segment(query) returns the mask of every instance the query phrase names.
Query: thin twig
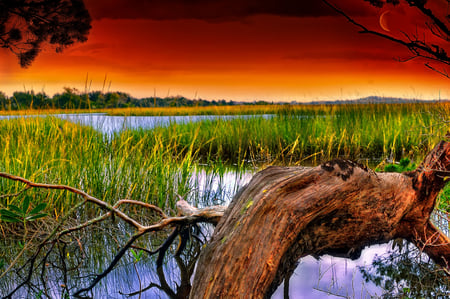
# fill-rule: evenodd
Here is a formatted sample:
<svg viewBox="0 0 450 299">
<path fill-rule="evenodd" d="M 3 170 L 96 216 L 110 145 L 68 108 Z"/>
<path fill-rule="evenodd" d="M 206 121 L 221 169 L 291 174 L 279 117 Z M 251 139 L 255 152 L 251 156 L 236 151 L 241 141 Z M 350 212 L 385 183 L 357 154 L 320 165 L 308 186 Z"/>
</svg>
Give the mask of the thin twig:
<svg viewBox="0 0 450 299">
<path fill-rule="evenodd" d="M 26 186 L 24 189 L 16 193 L 12 194 L 10 194 L 0 195 L 0 199 L 10 197 L 17 197 L 19 196 L 26 191 L 31 188 L 30 186 Z"/>
<path fill-rule="evenodd" d="M 157 264 L 162 266 L 162 260 L 167 250 L 182 230 L 181 226 L 187 226 L 202 222 L 209 222 L 216 223 L 223 214 L 225 207 L 221 206 L 199 209 L 189 206 L 186 201 L 181 201 L 177 206 L 180 212 L 180 216 L 174 217 L 169 217 L 158 207 L 150 204 L 128 199 L 121 199 L 113 206 L 82 191 L 73 187 L 64 185 L 36 183 L 21 177 L 6 173 L 0 172 L 0 177 L 11 180 L 20 182 L 26 185 L 25 191 L 31 188 L 65 190 L 81 196 L 85 199 L 72 207 L 69 211 L 60 221 L 50 234 L 39 244 L 36 251 L 26 263 L 29 264 L 28 274 L 20 284 L 11 292 L 5 298 L 11 298 L 21 288 L 31 280 L 32 273 L 36 267 L 35 264 L 39 254 L 46 244 L 51 243 L 51 249 L 46 253 L 46 257 L 54 246 L 59 241 L 62 236 L 87 227 L 104 220 L 117 214 L 117 216 L 137 229 L 136 233 L 130 237 L 124 246 L 120 250 L 106 269 L 95 277 L 88 287 L 79 290 L 73 295 L 77 296 L 92 289 L 96 284 L 111 272 L 134 242 L 147 233 L 160 231 L 170 227 L 176 227 L 172 233 L 159 248 L 149 253 L 153 254 L 159 253 Z M 73 212 L 88 202 L 91 202 L 108 211 L 107 213 L 89 220 L 82 224 L 65 229 L 58 232 L 62 225 Z M 159 222 L 146 226 L 140 223 L 117 208 L 124 204 L 138 205 L 153 211 L 157 212 L 162 218 Z M 7 270 L 2 276 L 6 274 L 16 262 L 13 262 Z"/>
<path fill-rule="evenodd" d="M 325 4 L 347 19 L 347 21 L 361 29 L 360 33 L 378 36 L 406 47 L 406 48 L 414 55 L 407 60 L 418 58 L 423 58 L 431 61 L 435 61 L 446 65 L 450 65 L 450 58 L 444 49 L 436 45 L 429 45 L 417 38 L 412 38 L 403 32 L 406 40 L 400 39 L 384 33 L 370 29 L 355 20 L 342 10 L 327 0 L 322 0 Z M 436 17 L 430 9 L 428 9 L 414 1 L 407 0 L 410 6 L 417 7 L 425 16 L 429 17 L 440 31 L 449 37 L 449 29 L 440 19 Z M 429 68 L 447 77 L 446 72 L 442 72 L 426 64 L 424 65 Z"/>
<path fill-rule="evenodd" d="M 35 183 L 28 180 L 24 178 L 7 173 L 0 172 L 0 177 L 6 178 L 14 181 L 18 181 L 23 183 L 30 187 L 37 188 L 65 190 L 81 196 L 86 200 L 94 203 L 104 209 L 112 212 L 121 218 L 126 222 L 130 224 L 139 230 L 141 230 L 145 227 L 139 223 L 135 220 L 130 217 L 126 214 L 115 208 L 109 204 L 90 195 L 83 191 L 73 187 L 64 185 L 47 184 L 39 183 Z"/>
</svg>

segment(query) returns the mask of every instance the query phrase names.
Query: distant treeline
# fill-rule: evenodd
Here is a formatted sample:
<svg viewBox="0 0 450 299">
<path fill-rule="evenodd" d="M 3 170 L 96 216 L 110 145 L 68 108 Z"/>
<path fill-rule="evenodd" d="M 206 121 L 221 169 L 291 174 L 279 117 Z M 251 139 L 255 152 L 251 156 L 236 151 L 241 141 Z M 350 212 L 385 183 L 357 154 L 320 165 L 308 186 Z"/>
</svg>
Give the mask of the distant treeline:
<svg viewBox="0 0 450 299">
<path fill-rule="evenodd" d="M 244 102 L 220 100 L 189 99 L 182 96 L 158 97 L 135 98 L 124 92 L 110 92 L 104 93 L 100 91 L 94 91 L 86 93 L 82 93 L 75 89 L 66 87 L 62 93 L 58 93 L 51 97 L 43 92 L 35 93 L 34 91 L 14 92 L 10 98 L 0 91 L 0 111 L 9 110 L 48 109 L 94 109 L 113 108 L 142 107 L 198 107 L 236 105 L 267 105 L 274 104 L 274 102 L 260 101 Z M 387 104 L 418 103 L 449 102 L 449 99 L 430 100 L 410 99 L 387 97 L 372 96 L 363 98 L 351 100 L 317 101 L 299 103 L 295 101 L 289 102 L 277 102 L 277 104 L 306 105 L 334 105 L 357 104 Z"/>
<path fill-rule="evenodd" d="M 14 110 L 37 109 L 90 109 L 113 108 L 140 107 L 173 107 L 206 106 L 221 106 L 228 105 L 247 104 L 240 102 L 220 100 L 210 100 L 197 99 L 193 100 L 180 96 L 175 96 L 163 98 L 157 97 L 150 97 L 137 99 L 124 92 L 113 92 L 103 93 L 99 91 L 95 91 L 86 93 L 79 93 L 76 89 L 68 88 L 64 88 L 64 92 L 58 93 L 51 97 L 42 92 L 36 93 L 34 91 L 18 92 L 14 92 L 11 97 L 6 96 L 3 92 L 0 92 L 0 110 Z M 271 103 L 260 101 L 249 103 L 263 105 Z"/>
</svg>

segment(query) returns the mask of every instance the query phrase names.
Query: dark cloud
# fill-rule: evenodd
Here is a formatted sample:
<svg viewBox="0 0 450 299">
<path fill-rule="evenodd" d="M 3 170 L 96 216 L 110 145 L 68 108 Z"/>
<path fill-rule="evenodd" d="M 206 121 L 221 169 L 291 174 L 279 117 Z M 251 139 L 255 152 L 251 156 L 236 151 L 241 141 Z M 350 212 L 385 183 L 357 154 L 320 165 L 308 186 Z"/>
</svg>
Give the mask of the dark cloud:
<svg viewBox="0 0 450 299">
<path fill-rule="evenodd" d="M 84 0 L 94 19 L 108 18 L 121 19 L 134 19 L 138 18 L 160 20 L 191 19 L 198 19 L 212 21 L 221 21 L 239 19 L 258 14 L 266 14 L 297 17 L 314 17 L 335 15 L 335 12 L 319 0 L 219 0 Z M 351 13 L 364 14 L 367 4 L 362 0 L 356 0 L 362 5 L 346 5 Z M 337 0 L 335 4 L 355 3 L 355 1 L 343 0 Z"/>
</svg>

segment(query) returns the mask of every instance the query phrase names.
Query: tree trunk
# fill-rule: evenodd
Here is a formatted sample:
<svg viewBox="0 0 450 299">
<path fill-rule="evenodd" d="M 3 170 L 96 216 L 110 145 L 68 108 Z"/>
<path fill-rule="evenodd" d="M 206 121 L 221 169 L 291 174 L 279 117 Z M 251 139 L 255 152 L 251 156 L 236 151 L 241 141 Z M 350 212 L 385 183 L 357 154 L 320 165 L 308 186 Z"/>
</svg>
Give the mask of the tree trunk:
<svg viewBox="0 0 450 299">
<path fill-rule="evenodd" d="M 450 250 L 450 240 L 437 229 L 429 220 L 439 192 L 445 183 L 445 175 L 450 168 L 450 142 L 441 142 L 430 153 L 416 171 L 407 173 L 376 173 L 351 161 L 334 160 L 313 168 L 305 167 L 270 167 L 256 174 L 247 186 L 236 195 L 217 226 L 210 242 L 201 253 L 198 263 L 190 298 L 266 298 L 271 296 L 283 279 L 294 271 L 298 259 L 307 255 L 319 256 L 325 254 L 355 259 L 359 257 L 363 248 L 367 245 L 385 243 L 396 238 L 403 238 L 415 244 L 441 266 L 449 270 Z"/>
</svg>

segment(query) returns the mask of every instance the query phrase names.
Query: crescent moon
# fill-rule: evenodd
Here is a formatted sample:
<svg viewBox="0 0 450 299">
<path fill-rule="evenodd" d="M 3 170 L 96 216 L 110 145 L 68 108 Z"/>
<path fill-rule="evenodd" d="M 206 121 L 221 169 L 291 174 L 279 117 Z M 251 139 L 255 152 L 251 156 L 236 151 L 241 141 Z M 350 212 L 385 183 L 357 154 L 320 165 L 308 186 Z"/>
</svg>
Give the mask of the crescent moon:
<svg viewBox="0 0 450 299">
<path fill-rule="evenodd" d="M 388 26 L 386 18 L 386 14 L 387 14 L 391 11 L 387 10 L 383 12 L 380 17 L 379 20 L 380 27 L 384 30 L 388 32 L 390 32 L 390 30 Z"/>
</svg>

